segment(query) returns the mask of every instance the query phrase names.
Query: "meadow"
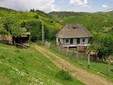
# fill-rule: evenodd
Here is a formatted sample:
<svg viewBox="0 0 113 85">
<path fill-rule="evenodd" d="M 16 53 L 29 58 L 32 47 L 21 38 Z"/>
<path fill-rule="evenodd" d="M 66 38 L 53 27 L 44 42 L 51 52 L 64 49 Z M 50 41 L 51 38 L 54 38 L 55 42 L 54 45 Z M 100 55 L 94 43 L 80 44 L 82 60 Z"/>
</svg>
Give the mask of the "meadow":
<svg viewBox="0 0 113 85">
<path fill-rule="evenodd" d="M 63 69 L 58 69 L 51 61 L 39 52 L 33 47 L 32 46 L 26 49 L 18 48 L 15 47 L 2 44 L 0 44 L 0 85 L 84 85 L 84 84 L 77 80 L 71 77 L 69 73 L 62 70 Z"/>
</svg>

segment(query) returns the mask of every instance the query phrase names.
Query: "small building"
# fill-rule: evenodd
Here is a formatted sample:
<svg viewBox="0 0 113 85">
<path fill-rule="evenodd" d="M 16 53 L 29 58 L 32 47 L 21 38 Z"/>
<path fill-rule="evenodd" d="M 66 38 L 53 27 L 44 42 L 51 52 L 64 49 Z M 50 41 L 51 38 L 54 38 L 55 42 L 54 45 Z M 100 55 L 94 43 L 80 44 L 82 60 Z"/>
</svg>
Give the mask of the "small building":
<svg viewBox="0 0 113 85">
<path fill-rule="evenodd" d="M 10 35 L 2 35 L 1 33 L 0 38 L 0 42 L 7 44 L 18 46 L 24 47 L 28 47 L 29 46 L 30 36 L 30 32 L 25 28 L 23 28 L 25 32 L 24 34 L 17 37 L 14 37 Z"/>
<path fill-rule="evenodd" d="M 26 47 L 28 47 L 29 46 L 30 36 L 31 33 L 29 32 L 29 28 L 23 28 L 23 29 L 25 33 L 24 34 L 17 37 L 14 37 L 13 40 L 13 44 L 17 46 Z"/>
<path fill-rule="evenodd" d="M 26 32 L 26 33 L 18 37 L 14 37 L 14 39 L 13 40 L 15 45 L 17 46 L 28 47 L 29 45 L 30 33 L 31 32 Z"/>
<path fill-rule="evenodd" d="M 92 35 L 87 28 L 86 29 L 83 25 L 79 24 L 69 24 L 65 25 L 57 34 L 56 37 L 56 41 L 57 45 L 62 45 L 64 47 L 86 47 L 90 45 L 89 42 L 89 41 L 92 36 Z"/>
</svg>

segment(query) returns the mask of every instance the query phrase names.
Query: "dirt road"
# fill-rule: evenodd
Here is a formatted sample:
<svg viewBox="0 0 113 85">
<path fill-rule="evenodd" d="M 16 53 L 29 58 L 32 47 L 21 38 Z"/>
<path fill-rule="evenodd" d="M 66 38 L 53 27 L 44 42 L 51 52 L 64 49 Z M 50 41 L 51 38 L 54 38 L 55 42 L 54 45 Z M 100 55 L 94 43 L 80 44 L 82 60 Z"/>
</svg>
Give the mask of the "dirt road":
<svg viewBox="0 0 113 85">
<path fill-rule="evenodd" d="M 35 45 L 35 48 L 45 56 L 51 60 L 57 67 L 61 69 L 64 68 L 64 69 L 69 71 L 73 77 L 79 80 L 87 85 L 113 85 L 113 82 L 111 82 L 108 80 L 104 78 L 99 76 L 92 73 L 87 72 L 87 71 L 80 68 L 74 65 L 60 57 L 51 52 L 46 49 L 39 46 Z"/>
</svg>

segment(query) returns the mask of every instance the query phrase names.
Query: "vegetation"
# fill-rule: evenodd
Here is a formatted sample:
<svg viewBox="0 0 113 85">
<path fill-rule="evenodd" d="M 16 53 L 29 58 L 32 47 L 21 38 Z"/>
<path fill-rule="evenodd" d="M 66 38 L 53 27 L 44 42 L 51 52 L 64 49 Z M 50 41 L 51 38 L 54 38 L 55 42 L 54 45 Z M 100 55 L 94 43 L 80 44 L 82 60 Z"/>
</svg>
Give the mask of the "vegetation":
<svg viewBox="0 0 113 85">
<path fill-rule="evenodd" d="M 32 9 L 28 12 L 17 11 L 10 9 L 0 7 L 0 34 L 11 35 L 14 37 L 21 35 L 24 33 L 23 28 L 24 28 L 28 29 L 31 33 L 31 41 L 35 42 L 36 41 L 41 40 L 42 34 L 42 20 L 44 17 L 44 22 L 45 38 L 50 41 L 54 40 L 56 34 L 60 29 L 63 25 L 70 23 L 77 23 L 82 24 L 90 30 L 93 35 L 93 39 L 91 40 L 92 46 L 91 45 L 91 50 L 96 50 L 97 54 L 101 54 L 102 56 L 106 56 L 108 57 L 113 55 L 113 43 L 112 45 L 113 39 L 113 21 L 112 17 L 113 15 L 113 11 L 107 12 L 88 13 L 82 12 L 52 12 L 48 14 L 45 13 L 39 10 L 36 10 Z M 24 84 L 33 84 L 37 83 L 39 84 L 50 85 L 50 80 L 52 85 L 56 84 L 61 85 L 71 85 L 75 84 L 75 80 L 72 79 L 68 72 L 62 71 L 64 70 L 58 71 L 58 69 L 51 62 L 40 53 L 36 51 L 33 47 L 31 47 L 27 49 L 20 49 L 1 44 L 0 45 L 0 50 L 1 48 L 0 57 L 0 84 L 3 85 L 12 85 L 19 84 L 17 85 Z M 90 70 L 93 70 L 94 72 L 98 72 L 105 75 L 106 73 L 106 61 L 104 62 L 91 62 L 91 66 Z M 86 66 L 88 61 L 84 60 L 79 62 L 80 65 L 83 65 Z M 113 76 L 110 75 L 113 75 L 112 69 L 111 68 L 110 73 L 109 72 L 111 79 Z M 77 83 L 83 85 L 78 80 Z M 73 59 L 70 61 L 76 63 Z M 57 52 L 53 52 L 59 55 Z M 66 81 L 64 80 L 70 80 L 68 81 L 64 82 Z M 63 81 L 59 80 L 62 79 Z"/>
<path fill-rule="evenodd" d="M 94 61 L 92 58 L 90 64 L 90 69 L 87 68 L 88 64 L 87 57 L 82 54 L 79 54 L 77 57 L 76 54 L 72 56 L 66 55 L 66 53 L 57 52 L 59 51 L 57 49 L 56 51 L 56 46 L 53 47 L 49 49 L 52 53 L 53 53 L 57 55 L 70 62 L 77 66 L 87 70 L 88 71 L 92 72 L 96 74 L 104 77 L 113 81 L 113 68 L 112 70 L 113 66 L 113 63 L 111 63 L 109 74 L 109 76 L 105 74 L 107 74 L 107 67 L 106 69 L 107 65 L 107 61 Z"/>
<path fill-rule="evenodd" d="M 108 56 L 109 58 L 109 55 L 112 55 L 113 49 L 112 51 L 113 43 L 112 45 L 113 39 L 112 35 L 113 36 L 112 30 L 113 26 L 113 21 L 112 17 L 113 15 L 113 11 L 109 11 L 111 12 L 101 12 L 93 13 L 77 12 L 51 12 L 50 14 L 53 18 L 58 19 L 59 16 L 60 19 L 59 20 L 63 25 L 71 23 L 77 23 L 82 24 L 90 30 L 93 36 L 92 42 L 91 40 L 93 46 L 92 46 L 93 48 L 91 49 L 96 50 L 97 54 L 102 54 L 102 56 Z"/>
<path fill-rule="evenodd" d="M 10 26 L 8 27 L 14 30 L 16 30 L 16 33 L 23 33 L 18 31 L 21 31 L 21 28 L 25 28 L 29 29 L 29 30 L 31 33 L 31 40 L 34 41 L 41 40 L 41 32 L 42 18 L 44 18 L 44 24 L 45 32 L 45 36 L 47 40 L 52 39 L 56 38 L 55 37 L 54 33 L 55 35 L 58 29 L 59 30 L 61 27 L 61 25 L 52 18 L 45 13 L 38 10 L 34 11 L 36 10 L 33 10 L 29 12 L 27 12 L 17 11 L 5 8 L 0 7 L 0 30 L 2 29 L 6 29 L 7 26 Z M 4 31 L 6 30 L 2 31 L 2 33 L 7 31 Z M 5 24 L 5 28 L 4 26 Z"/>
<path fill-rule="evenodd" d="M 36 85 L 34 84 L 41 85 L 72 85 L 78 84 L 79 85 L 85 85 L 77 80 L 73 79 L 73 81 L 70 81 L 60 80 L 60 78 L 55 76 L 59 73 L 59 69 L 47 58 L 35 49 L 36 48 L 31 47 L 27 49 L 20 49 L 15 47 L 2 44 L 0 44 L 0 75 L 0 85 L 31 85 Z M 64 75 L 67 75 L 67 73 L 64 72 Z M 67 76 L 66 79 L 68 78 Z"/>
<path fill-rule="evenodd" d="M 62 70 L 59 71 L 56 75 L 56 77 L 62 80 L 70 81 L 74 80 L 73 79 L 69 73 L 69 72 L 62 69 Z"/>
</svg>

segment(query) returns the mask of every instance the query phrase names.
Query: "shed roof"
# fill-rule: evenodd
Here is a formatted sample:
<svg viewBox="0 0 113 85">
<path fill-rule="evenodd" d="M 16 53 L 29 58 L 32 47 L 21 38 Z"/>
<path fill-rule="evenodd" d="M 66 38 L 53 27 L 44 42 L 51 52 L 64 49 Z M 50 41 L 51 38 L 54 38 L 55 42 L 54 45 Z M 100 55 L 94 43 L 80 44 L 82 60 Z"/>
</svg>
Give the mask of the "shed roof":
<svg viewBox="0 0 113 85">
<path fill-rule="evenodd" d="M 69 24 L 65 25 L 57 34 L 56 37 L 63 38 L 79 38 L 88 37 L 92 37 L 92 35 L 87 28 L 86 29 L 83 25 L 79 24 Z"/>
</svg>

